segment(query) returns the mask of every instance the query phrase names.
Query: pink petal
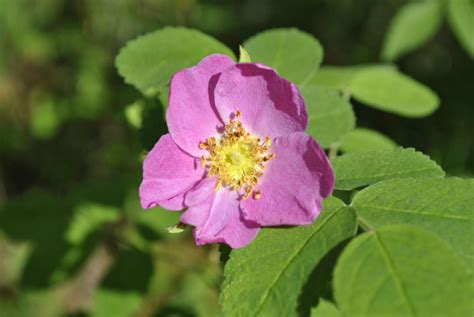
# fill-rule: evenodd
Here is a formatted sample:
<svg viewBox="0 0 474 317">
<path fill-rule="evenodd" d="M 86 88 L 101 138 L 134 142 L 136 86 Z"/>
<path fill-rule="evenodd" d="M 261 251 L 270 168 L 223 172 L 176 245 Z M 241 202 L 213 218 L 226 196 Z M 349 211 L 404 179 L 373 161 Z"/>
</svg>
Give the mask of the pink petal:
<svg viewBox="0 0 474 317">
<path fill-rule="evenodd" d="M 244 218 L 255 222 L 263 226 L 298 225 L 311 224 L 319 214 L 322 207 L 322 200 L 333 192 L 334 184 L 334 175 L 328 159 L 323 150 L 313 139 L 304 133 L 295 133 L 276 139 L 270 151 L 276 154 L 275 158 L 270 161 L 260 181 L 261 198 L 257 200 L 250 198 L 241 202 Z"/>
<path fill-rule="evenodd" d="M 228 56 L 215 54 L 205 58 L 196 66 L 182 70 L 175 74 L 171 80 L 169 100 L 169 105 L 166 116 L 169 131 L 173 139 L 179 147 L 188 153 L 196 157 L 206 154 L 206 151 L 199 149 L 198 144 L 209 137 L 217 135 L 218 128 L 222 128 L 223 124 L 215 108 L 212 92 L 217 81 L 218 74 L 236 63 Z"/>
<path fill-rule="evenodd" d="M 205 178 L 191 190 L 186 194 L 185 201 L 185 205 L 190 207 L 180 216 L 180 221 L 186 224 L 195 226 L 196 227 L 203 226 L 206 222 L 209 217 L 210 207 L 213 201 L 215 193 L 214 190 L 216 182 L 216 178 Z"/>
<path fill-rule="evenodd" d="M 239 248 L 248 244 L 255 238 L 258 233 L 259 229 L 258 225 L 243 218 L 239 206 L 238 195 L 236 191 L 231 191 L 225 188 L 223 188 L 206 200 L 203 204 L 191 207 L 183 215 L 180 221 L 197 226 L 194 233 L 197 246 L 212 243 L 225 243 L 234 248 Z"/>
<path fill-rule="evenodd" d="M 222 72 L 215 88 L 215 100 L 217 109 L 222 119 L 227 122 L 231 115 L 238 110 L 242 113 L 242 122 L 247 130 L 262 137 L 269 136 L 273 138 L 295 132 L 305 131 L 307 126 L 308 118 L 304 101 L 296 86 L 280 76 L 272 69 L 266 66 L 252 63 L 244 63 L 235 65 Z"/>
<path fill-rule="evenodd" d="M 204 171 L 197 162 L 195 158 L 182 151 L 174 142 L 168 133 L 160 138 L 153 148 L 148 154 L 143 164 L 143 179 L 139 191 L 142 208 L 151 208 L 160 205 L 165 208 L 173 210 L 180 210 L 184 208 L 184 195 L 204 176 Z"/>
</svg>

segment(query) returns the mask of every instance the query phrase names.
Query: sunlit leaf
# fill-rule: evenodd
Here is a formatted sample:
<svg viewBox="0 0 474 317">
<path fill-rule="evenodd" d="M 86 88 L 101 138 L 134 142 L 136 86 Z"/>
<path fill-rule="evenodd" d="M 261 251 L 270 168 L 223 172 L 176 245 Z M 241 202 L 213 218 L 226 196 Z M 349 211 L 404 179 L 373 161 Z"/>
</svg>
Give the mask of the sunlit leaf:
<svg viewBox="0 0 474 317">
<path fill-rule="evenodd" d="M 83 203 L 75 209 L 74 216 L 66 233 L 66 240 L 72 244 L 80 244 L 86 239 L 88 235 L 102 227 L 104 224 L 112 222 L 118 219 L 120 215 L 118 208 L 92 203 Z"/>
<path fill-rule="evenodd" d="M 474 2 L 471 0 L 451 0 L 447 2 L 448 6 L 448 15 L 450 24 L 452 28 L 458 39 L 470 56 L 474 59 Z"/>
<path fill-rule="evenodd" d="M 389 224 L 414 224 L 436 233 L 451 244 L 454 249 L 470 259 L 471 263 L 474 264 L 474 245 L 473 241 L 474 225 L 474 179 L 464 179 L 450 178 L 448 179 L 412 179 L 388 181 L 371 186 L 358 193 L 353 200 L 353 205 L 361 219 L 371 227 L 376 228 Z"/>
<path fill-rule="evenodd" d="M 203 58 L 214 53 L 219 53 L 234 57 L 233 52 L 224 45 L 211 37 L 199 31 L 182 27 L 167 27 L 160 30 L 141 36 L 134 40 L 129 42 L 120 52 L 116 60 L 116 65 L 120 74 L 124 77 L 126 82 L 133 85 L 144 94 L 149 96 L 154 95 L 169 83 L 172 75 L 179 70 L 195 65 Z"/>
<path fill-rule="evenodd" d="M 263 229 L 253 243 L 242 249 L 233 250 L 225 267 L 225 279 L 220 299 L 224 314 L 228 316 L 297 316 L 298 297 L 309 275 L 326 253 L 344 240 L 353 236 L 356 226 L 355 214 L 339 200 L 332 198 L 325 201 L 325 207 L 321 215 L 313 225 L 291 228 Z"/>
<path fill-rule="evenodd" d="M 387 33 L 382 51 L 382 58 L 389 61 L 397 59 L 398 57 L 418 48 L 425 44 L 428 40 L 432 38 L 439 28 L 441 24 L 443 16 L 443 3 L 439 0 L 426 0 L 418 2 L 409 2 L 399 10 L 391 22 Z"/>
<path fill-rule="evenodd" d="M 108 317 L 112 316 L 117 317 L 126 317 L 133 316 L 138 310 L 140 304 L 142 300 L 141 296 L 137 293 L 131 292 L 127 292 L 103 289 L 99 289 L 95 296 L 95 307 L 90 317 Z"/>
<path fill-rule="evenodd" d="M 374 130 L 358 127 L 360 128 L 356 128 L 345 135 L 341 142 L 340 147 L 341 151 L 346 153 L 351 152 L 373 150 L 384 150 L 393 149 L 397 147 L 396 143 L 386 136 Z"/>
<path fill-rule="evenodd" d="M 340 311 L 334 306 L 334 304 L 330 302 L 323 299 L 320 299 L 319 303 L 317 307 L 312 309 L 311 313 L 311 317 L 342 317 L 342 315 Z"/>
<path fill-rule="evenodd" d="M 328 148 L 331 144 L 339 142 L 346 134 L 354 128 L 355 124 L 355 116 L 351 105 L 348 101 L 344 100 L 338 91 L 332 89 L 319 87 L 314 85 L 306 85 L 301 91 L 304 97 L 307 108 L 309 120 L 307 132 L 314 137 L 324 148 Z"/>
<path fill-rule="evenodd" d="M 350 91 L 355 99 L 368 106 L 384 111 L 408 117 L 421 117 L 429 115 L 437 109 L 439 105 L 439 99 L 437 95 L 427 87 L 407 76 L 396 71 L 378 68 L 376 69 L 365 70 L 357 73 L 350 83 Z"/>
<path fill-rule="evenodd" d="M 473 311 L 474 286 L 472 274 L 457 253 L 445 242 L 433 234 L 413 226 L 399 225 L 391 225 L 360 235 L 349 244 L 341 256 L 336 267 L 334 280 L 335 298 L 339 308 L 344 315 L 349 316 L 379 317 L 418 316 L 471 316 Z"/>
<path fill-rule="evenodd" d="M 336 158 L 332 162 L 336 177 L 336 188 L 343 190 L 350 190 L 375 183 L 381 181 L 394 178 L 423 178 L 442 177 L 446 174 L 438 165 L 427 156 L 410 148 L 408 149 L 399 148 L 392 150 L 375 150 L 369 151 L 348 153 Z"/>
<path fill-rule="evenodd" d="M 259 62 L 276 69 L 280 75 L 297 84 L 303 87 L 314 75 L 318 69 L 323 57 L 323 49 L 319 42 L 311 35 L 307 33 L 293 28 L 287 29 L 275 29 L 262 32 L 250 38 L 244 42 L 244 46 L 250 55 L 253 62 Z"/>
</svg>

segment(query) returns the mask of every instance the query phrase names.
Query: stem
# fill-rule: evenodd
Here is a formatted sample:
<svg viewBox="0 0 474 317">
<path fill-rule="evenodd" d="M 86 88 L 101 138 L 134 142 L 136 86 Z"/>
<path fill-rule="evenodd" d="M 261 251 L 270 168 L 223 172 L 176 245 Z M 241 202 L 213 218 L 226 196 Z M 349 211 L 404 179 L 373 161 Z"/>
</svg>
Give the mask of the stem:
<svg viewBox="0 0 474 317">
<path fill-rule="evenodd" d="M 92 310 L 94 303 L 94 297 L 96 289 L 98 288 L 118 257 L 120 250 L 117 246 L 121 240 L 124 232 L 128 226 L 127 222 L 123 218 L 117 222 L 111 225 L 104 239 L 87 258 L 84 265 L 72 279 L 59 287 L 64 292 L 62 296 L 62 304 L 66 312 L 71 313 L 79 313 L 88 312 Z"/>
<path fill-rule="evenodd" d="M 331 144 L 329 148 L 329 158 L 330 160 L 334 160 L 338 155 L 339 144 Z"/>
<path fill-rule="evenodd" d="M 365 231 L 372 231 L 374 230 L 372 226 L 371 226 L 364 220 L 360 217 L 358 217 L 358 223 L 361 228 Z"/>
</svg>

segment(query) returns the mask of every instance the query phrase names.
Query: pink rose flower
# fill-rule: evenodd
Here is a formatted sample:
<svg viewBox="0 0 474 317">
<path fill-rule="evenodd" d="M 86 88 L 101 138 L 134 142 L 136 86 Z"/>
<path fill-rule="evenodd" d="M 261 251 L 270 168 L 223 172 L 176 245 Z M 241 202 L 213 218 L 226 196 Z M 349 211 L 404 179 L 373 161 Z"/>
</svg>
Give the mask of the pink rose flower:
<svg viewBox="0 0 474 317">
<path fill-rule="evenodd" d="M 334 175 L 326 154 L 316 141 L 305 133 L 308 117 L 303 98 L 295 85 L 278 75 L 276 71 L 264 65 L 253 63 L 236 63 L 226 55 L 212 55 L 203 59 L 198 65 L 180 71 L 173 76 L 170 86 L 169 106 L 166 114 L 169 133 L 161 137 L 144 161 L 143 170 L 143 181 L 139 189 L 142 208 L 150 208 L 158 205 L 171 210 L 181 210 L 187 208 L 180 219 L 183 223 L 194 226 L 194 236 L 197 245 L 212 243 L 225 243 L 234 248 L 241 248 L 254 240 L 261 226 L 304 225 L 313 223 L 322 209 L 322 200 L 333 192 L 334 184 Z"/>
</svg>

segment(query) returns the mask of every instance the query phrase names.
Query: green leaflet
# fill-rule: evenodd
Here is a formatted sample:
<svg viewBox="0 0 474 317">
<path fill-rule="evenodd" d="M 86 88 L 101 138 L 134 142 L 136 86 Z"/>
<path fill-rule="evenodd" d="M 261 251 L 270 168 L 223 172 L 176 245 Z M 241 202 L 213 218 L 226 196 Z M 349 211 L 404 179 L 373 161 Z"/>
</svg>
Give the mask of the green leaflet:
<svg viewBox="0 0 474 317">
<path fill-rule="evenodd" d="M 74 215 L 66 232 L 66 240 L 70 243 L 76 245 L 81 243 L 92 233 L 100 228 L 107 223 L 116 221 L 120 216 L 120 212 L 118 208 L 94 203 L 84 203 L 76 208 Z"/>
<path fill-rule="evenodd" d="M 266 31 L 258 34 L 250 38 L 244 42 L 244 46 L 250 55 L 253 62 L 259 62 L 276 69 L 280 75 L 300 86 L 304 86 L 312 77 L 316 73 L 323 58 L 323 50 L 318 40 L 308 33 L 292 28 L 287 29 L 275 29 Z"/>
<path fill-rule="evenodd" d="M 473 1 L 469 0 L 451 0 L 447 2 L 448 6 L 448 16 L 450 24 L 453 30 L 459 41 L 471 57 L 474 58 L 474 5 Z"/>
<path fill-rule="evenodd" d="M 195 65 L 203 58 L 214 53 L 226 54 L 235 59 L 233 52 L 223 44 L 211 37 L 196 30 L 179 27 L 167 27 L 160 30 L 147 34 L 129 42 L 120 52 L 116 59 L 116 64 L 118 71 L 128 84 L 132 84 L 144 94 L 150 96 L 154 95 L 164 88 L 169 82 L 172 75 L 181 69 Z"/>
<path fill-rule="evenodd" d="M 368 106 L 384 111 L 408 117 L 422 117 L 430 114 L 438 108 L 439 104 L 439 99 L 436 94 L 427 87 L 407 76 L 397 71 L 393 66 L 383 65 L 357 65 L 359 66 L 344 67 L 330 66 L 322 67 L 311 80 L 310 83 L 322 86 L 339 89 L 348 98 L 351 96 L 360 102 Z"/>
<path fill-rule="evenodd" d="M 107 317 L 111 316 L 118 317 L 125 317 L 132 316 L 135 312 L 136 314 L 142 300 L 142 299 L 139 293 L 131 292 L 123 292 L 111 290 L 103 289 L 99 289 L 95 296 L 95 309 L 91 316 L 92 317 Z"/>
<path fill-rule="evenodd" d="M 253 243 L 242 249 L 233 250 L 225 267 L 225 278 L 220 299 L 225 316 L 297 316 L 298 298 L 301 290 L 309 275 L 326 253 L 342 241 L 353 236 L 356 228 L 356 219 L 353 211 L 336 198 L 330 198 L 323 203 L 325 207 L 321 215 L 313 225 L 290 228 L 263 229 Z"/>
<path fill-rule="evenodd" d="M 386 136 L 374 130 L 359 127 L 349 132 L 342 140 L 340 146 L 341 151 L 346 153 L 351 152 L 374 150 L 387 150 L 396 148 L 397 144 L 392 140 Z"/>
<path fill-rule="evenodd" d="M 310 83 L 325 87 L 337 89 L 350 94 L 350 86 L 352 81 L 356 75 L 363 71 L 378 69 L 381 70 L 395 70 L 395 67 L 391 65 L 385 65 L 368 64 L 364 65 L 360 65 L 344 67 L 340 66 L 322 66 L 315 75 L 310 81 Z"/>
<path fill-rule="evenodd" d="M 391 22 L 387 33 L 385 39 L 382 51 L 382 59 L 390 61 L 395 60 L 400 56 L 405 54 L 420 47 L 433 37 L 439 28 L 443 18 L 442 1 L 434 0 L 428 0 L 419 2 L 409 2 L 399 10 Z"/>
<path fill-rule="evenodd" d="M 421 117 L 429 115 L 437 109 L 439 105 L 439 99 L 436 94 L 427 87 L 407 76 L 401 73 L 396 71 L 378 68 L 361 71 L 351 80 L 350 89 L 354 98 L 366 105 L 377 109 L 407 117 Z"/>
<path fill-rule="evenodd" d="M 355 197 L 352 204 L 363 222 L 376 229 L 385 225 L 399 223 L 414 224 L 436 233 L 451 244 L 453 248 L 469 259 L 473 264 L 474 254 L 473 234 L 474 230 L 474 180 L 468 179 L 450 178 L 446 179 L 410 179 L 386 181 L 369 187 L 358 193 Z"/>
<path fill-rule="evenodd" d="M 322 299 L 321 298 L 317 307 L 312 309 L 311 312 L 311 316 L 309 317 L 342 317 L 342 315 L 340 311 L 334 306 L 334 304 L 326 300 Z"/>
<path fill-rule="evenodd" d="M 304 97 L 307 108 L 309 120 L 307 132 L 315 138 L 320 143 L 322 147 L 327 148 L 332 144 L 339 142 L 346 134 L 354 128 L 355 124 L 355 116 L 351 104 L 342 97 L 337 90 L 317 86 L 311 83 L 300 90 Z"/>
<path fill-rule="evenodd" d="M 474 296 L 474 286 L 472 275 L 463 261 L 449 245 L 435 235 L 413 226 L 401 225 L 393 225 L 384 227 L 359 236 L 348 245 L 339 259 L 335 271 L 334 284 L 336 301 L 342 313 L 347 316 L 361 317 L 438 316 L 471 316 L 474 308 L 472 300 Z"/>
<path fill-rule="evenodd" d="M 421 178 L 442 177 L 446 174 L 438 165 L 427 156 L 410 148 L 406 149 L 401 148 L 397 148 L 392 150 L 377 150 L 348 153 L 336 158 L 332 162 L 336 177 L 336 188 L 343 190 L 350 190 L 375 183 L 381 181 L 394 178 Z"/>
</svg>

